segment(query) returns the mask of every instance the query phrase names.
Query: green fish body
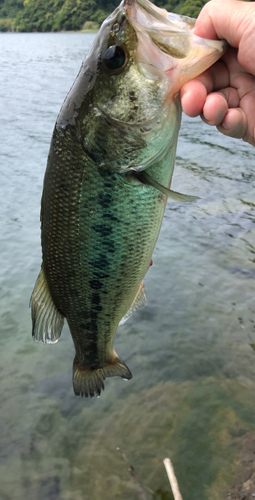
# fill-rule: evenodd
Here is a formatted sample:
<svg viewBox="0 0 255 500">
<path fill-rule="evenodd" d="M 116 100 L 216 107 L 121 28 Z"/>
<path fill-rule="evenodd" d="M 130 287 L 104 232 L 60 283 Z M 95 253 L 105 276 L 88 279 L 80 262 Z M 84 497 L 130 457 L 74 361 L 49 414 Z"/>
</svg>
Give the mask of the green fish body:
<svg viewBox="0 0 255 500">
<path fill-rule="evenodd" d="M 169 20 L 167 13 L 144 0 L 125 0 L 103 24 L 90 53 L 83 63 L 80 72 L 61 109 L 53 134 L 43 188 L 41 218 L 42 248 L 43 257 L 42 266 L 31 299 L 34 340 L 54 344 L 59 338 L 66 317 L 76 350 L 73 371 L 74 394 L 89 396 L 101 395 L 105 378 L 118 375 L 126 379 L 132 378 L 130 370 L 116 353 L 113 344 L 118 325 L 146 303 L 143 279 L 150 265 L 153 250 L 158 237 L 168 196 L 181 201 L 194 198 L 170 191 L 181 113 L 178 91 L 183 82 L 183 73 L 188 73 L 187 80 L 195 76 L 186 61 L 183 67 L 178 62 L 194 58 L 183 54 L 183 37 L 193 39 L 184 18 L 174 17 Z M 209 48 L 210 55 L 200 56 L 203 66 L 196 65 L 195 74 L 199 73 L 219 57 L 223 49 L 223 42 L 215 42 L 215 46 Z M 172 33 L 174 27 L 181 42 L 176 49 L 176 41 L 167 41 L 166 32 Z M 178 75 L 170 78 L 170 72 L 175 73 L 178 65 Z"/>
</svg>

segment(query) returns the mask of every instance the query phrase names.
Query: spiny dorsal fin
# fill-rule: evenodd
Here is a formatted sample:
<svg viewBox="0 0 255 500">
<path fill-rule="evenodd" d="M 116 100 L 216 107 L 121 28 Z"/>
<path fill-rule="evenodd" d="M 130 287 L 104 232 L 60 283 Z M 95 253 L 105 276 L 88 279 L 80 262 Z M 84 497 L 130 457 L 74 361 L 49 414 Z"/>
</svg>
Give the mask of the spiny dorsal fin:
<svg viewBox="0 0 255 500">
<path fill-rule="evenodd" d="M 108 377 L 119 376 L 127 380 L 131 379 L 132 375 L 129 369 L 121 358 L 118 357 L 115 352 L 116 358 L 112 362 L 101 368 L 96 369 L 92 369 L 89 367 L 84 367 L 80 365 L 77 357 L 75 357 L 73 367 L 73 387 L 75 395 L 79 396 L 91 397 L 100 396 L 101 390 L 104 390 L 104 380 Z"/>
<path fill-rule="evenodd" d="M 126 314 L 124 315 L 119 324 L 120 325 L 124 324 L 132 315 L 136 310 L 145 306 L 147 302 L 146 298 L 145 289 L 143 281 L 141 281 L 136 295 L 134 300 Z"/>
<path fill-rule="evenodd" d="M 194 201 L 199 199 L 199 197 L 182 194 L 174 191 L 162 185 L 152 178 L 147 172 L 143 171 L 135 173 L 136 178 L 142 182 L 144 184 L 154 187 L 173 200 L 179 202 L 187 202 Z"/>
<path fill-rule="evenodd" d="M 54 303 L 46 280 L 43 268 L 42 268 L 38 276 L 30 301 L 31 313 L 33 325 L 32 334 L 34 340 L 38 342 L 49 343 L 55 343 L 59 340 L 64 322 L 64 316 L 59 312 Z"/>
</svg>

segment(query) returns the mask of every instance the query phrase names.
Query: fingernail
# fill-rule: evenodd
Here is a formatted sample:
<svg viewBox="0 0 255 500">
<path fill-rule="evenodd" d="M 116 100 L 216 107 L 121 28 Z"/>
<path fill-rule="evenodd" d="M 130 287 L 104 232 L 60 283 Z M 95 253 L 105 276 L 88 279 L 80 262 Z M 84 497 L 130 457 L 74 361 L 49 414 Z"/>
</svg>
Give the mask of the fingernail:
<svg viewBox="0 0 255 500">
<path fill-rule="evenodd" d="M 226 130 L 228 130 L 228 128 L 225 122 L 223 121 L 221 124 L 222 127 Z"/>
<path fill-rule="evenodd" d="M 200 116 L 203 121 L 208 125 L 212 126 L 213 124 L 211 121 L 206 118 L 204 114 L 201 114 Z"/>
</svg>

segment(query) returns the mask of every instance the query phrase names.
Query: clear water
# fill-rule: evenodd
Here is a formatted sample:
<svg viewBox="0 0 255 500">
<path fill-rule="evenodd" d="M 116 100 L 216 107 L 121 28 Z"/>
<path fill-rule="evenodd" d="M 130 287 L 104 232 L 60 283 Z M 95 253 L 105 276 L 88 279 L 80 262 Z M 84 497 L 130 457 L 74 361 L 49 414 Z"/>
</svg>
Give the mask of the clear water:
<svg viewBox="0 0 255 500">
<path fill-rule="evenodd" d="M 116 337 L 115 348 L 131 369 L 134 378 L 127 383 L 117 378 L 106 380 L 106 391 L 96 400 L 79 399 L 74 396 L 71 381 L 74 350 L 71 338 L 66 325 L 59 344 L 46 346 L 34 344 L 31 337 L 31 323 L 28 303 L 41 263 L 39 214 L 42 184 L 50 140 L 56 116 L 95 34 L 0 34 L 1 159 L 0 174 L 0 382 L 0 499 L 57 500 L 139 499 L 139 491 L 120 452 L 115 450 L 118 446 L 135 468 L 148 499 L 173 499 L 162 461 L 167 455 L 172 459 L 184 500 L 222 499 L 235 480 L 247 444 L 255 432 L 255 353 L 251 344 L 255 344 L 255 149 L 241 142 L 226 138 L 200 121 L 183 117 L 172 189 L 201 197 L 197 203 L 178 204 L 168 201 L 161 233 L 153 257 L 154 262 L 145 280 L 148 305 L 120 328 Z"/>
</svg>

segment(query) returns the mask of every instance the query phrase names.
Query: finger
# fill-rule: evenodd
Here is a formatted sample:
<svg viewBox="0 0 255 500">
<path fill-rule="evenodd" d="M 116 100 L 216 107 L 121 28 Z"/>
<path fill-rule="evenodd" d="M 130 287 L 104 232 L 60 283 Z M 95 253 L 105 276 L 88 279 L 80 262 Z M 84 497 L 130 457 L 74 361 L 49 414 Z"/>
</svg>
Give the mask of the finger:
<svg viewBox="0 0 255 500">
<path fill-rule="evenodd" d="M 240 56 L 236 49 L 231 48 L 222 56 L 222 60 L 226 66 L 229 74 L 229 86 L 237 89 L 239 94 L 240 99 L 247 94 L 251 92 L 255 89 L 255 77 L 244 69 L 241 65 L 239 60 Z M 255 73 L 255 57 L 254 62 L 253 73 Z"/>
<path fill-rule="evenodd" d="M 230 84 L 230 80 L 228 68 L 223 60 L 219 60 L 204 72 L 198 76 L 195 80 L 203 83 L 206 88 L 208 94 L 213 91 L 216 91 L 229 86 Z"/>
<path fill-rule="evenodd" d="M 254 91 L 246 95 L 242 98 L 240 102 L 240 106 L 242 109 L 247 118 L 247 130 L 245 135 L 242 140 L 249 142 L 251 145 L 255 146 L 255 89 Z"/>
<path fill-rule="evenodd" d="M 206 3 L 199 15 L 195 24 L 194 33 L 198 36 L 205 38 L 216 39 L 218 38 L 227 40 L 232 47 L 238 47 L 242 38 L 245 25 L 248 16 L 252 20 L 255 10 L 254 4 L 251 5 L 247 2 L 232 0 L 213 0 Z"/>
<path fill-rule="evenodd" d="M 207 96 L 207 91 L 205 85 L 201 81 L 197 80 L 193 80 L 188 82 L 182 87 L 181 92 L 181 102 L 184 113 L 191 117 L 195 117 L 201 114 L 203 109 L 204 104 Z"/>
<path fill-rule="evenodd" d="M 202 118 L 207 124 L 219 126 L 224 119 L 224 118 L 229 108 L 235 108 L 239 107 L 239 102 L 240 102 L 238 93 L 235 89 L 231 88 L 222 89 L 220 92 L 211 93 L 207 98 L 204 105 Z"/>
<path fill-rule="evenodd" d="M 201 115 L 207 94 L 214 90 L 218 90 L 229 86 L 229 75 L 225 62 L 219 61 L 210 68 L 195 79 L 188 82 L 181 88 L 181 99 L 183 110 L 188 116 L 193 117 Z"/>
<path fill-rule="evenodd" d="M 241 65 L 249 72 L 254 75 L 255 55 L 254 49 L 255 37 L 255 6 L 254 2 L 246 2 L 234 0 L 211 0 L 204 6 L 199 15 L 194 28 L 194 34 L 200 37 L 212 39 L 226 39 L 232 47 L 240 48 L 238 58 Z"/>
<path fill-rule="evenodd" d="M 213 93 L 208 96 L 205 103 L 201 117 L 208 125 L 220 125 L 224 118 L 228 110 L 228 104 L 223 94 L 217 93 Z"/>
<path fill-rule="evenodd" d="M 230 137 L 239 138 L 245 138 L 247 129 L 247 119 L 245 114 L 241 108 L 233 108 L 228 110 L 222 122 L 217 128 L 221 133 Z"/>
</svg>

